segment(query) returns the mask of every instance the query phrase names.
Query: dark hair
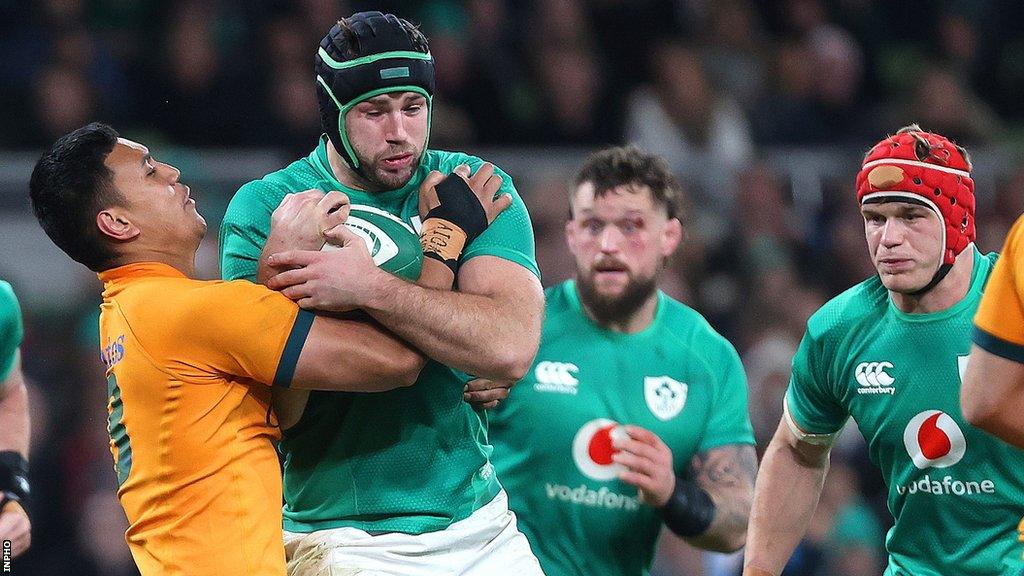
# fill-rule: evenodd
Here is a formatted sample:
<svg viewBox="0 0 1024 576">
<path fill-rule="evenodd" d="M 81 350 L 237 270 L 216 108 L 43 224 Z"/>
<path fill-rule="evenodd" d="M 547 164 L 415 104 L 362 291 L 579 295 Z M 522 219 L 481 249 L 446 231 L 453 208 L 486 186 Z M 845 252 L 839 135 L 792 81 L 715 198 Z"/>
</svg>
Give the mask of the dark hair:
<svg viewBox="0 0 1024 576">
<path fill-rule="evenodd" d="M 622 147 L 610 147 L 591 154 L 579 169 L 573 181 L 573 198 L 580 185 L 588 182 L 594 185 L 596 197 L 601 197 L 616 187 L 628 184 L 638 184 L 648 187 L 656 204 L 664 208 L 668 218 L 681 218 L 682 191 L 679 183 L 662 158 L 646 152 L 634 145 Z"/>
<path fill-rule="evenodd" d="M 110 126 L 94 122 L 61 137 L 37 162 L 31 176 L 29 188 L 33 210 L 42 228 L 54 243 L 73 259 L 97 272 L 113 267 L 116 256 L 97 228 L 95 218 L 99 210 L 123 202 L 113 183 L 113 175 L 104 162 L 117 143 L 118 133 Z"/>
<path fill-rule="evenodd" d="M 354 59 L 362 56 L 358 35 L 352 28 L 348 17 L 337 22 L 345 40 L 343 48 L 339 42 L 338 47 L 343 49 L 347 59 Z M 425 53 L 429 52 L 428 40 L 418 27 L 404 19 L 387 13 L 384 17 L 391 16 L 397 19 L 403 31 L 408 35 L 413 47 L 415 51 Z"/>
</svg>

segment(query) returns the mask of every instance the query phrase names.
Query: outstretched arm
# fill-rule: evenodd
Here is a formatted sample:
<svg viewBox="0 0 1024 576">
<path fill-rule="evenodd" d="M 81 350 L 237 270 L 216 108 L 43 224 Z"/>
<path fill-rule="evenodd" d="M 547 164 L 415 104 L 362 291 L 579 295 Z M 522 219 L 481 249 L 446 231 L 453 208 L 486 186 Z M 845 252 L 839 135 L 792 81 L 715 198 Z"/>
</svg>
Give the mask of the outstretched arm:
<svg viewBox="0 0 1024 576">
<path fill-rule="evenodd" d="M 825 438 L 806 437 L 814 443 L 799 439 L 789 426 L 784 415 L 762 461 L 756 484 L 746 543 L 744 576 L 778 576 L 806 531 L 819 498 L 828 469 L 830 445 Z"/>
</svg>

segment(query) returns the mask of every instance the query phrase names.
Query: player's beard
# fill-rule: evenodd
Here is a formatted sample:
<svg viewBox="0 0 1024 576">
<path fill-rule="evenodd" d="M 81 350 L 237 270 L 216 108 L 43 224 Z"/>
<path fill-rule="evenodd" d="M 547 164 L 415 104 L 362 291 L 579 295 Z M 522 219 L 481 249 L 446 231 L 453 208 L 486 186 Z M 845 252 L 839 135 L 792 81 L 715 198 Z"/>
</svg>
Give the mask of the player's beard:
<svg viewBox="0 0 1024 576">
<path fill-rule="evenodd" d="M 407 184 L 417 170 L 422 159 L 423 150 L 410 147 L 403 149 L 393 149 L 382 153 L 371 159 L 364 158 L 357 152 L 357 157 L 363 170 L 361 174 L 369 185 L 368 190 L 377 191 L 389 191 L 401 188 Z M 413 154 L 412 162 L 400 172 L 394 172 L 383 169 L 382 164 L 384 159 L 401 154 Z"/>
<path fill-rule="evenodd" d="M 630 273 L 629 279 L 626 285 L 620 293 L 615 295 L 604 294 L 597 290 L 592 272 L 587 274 L 578 269 L 576 285 L 582 302 L 598 323 L 604 324 L 625 322 L 642 307 L 655 292 L 657 288 L 659 277 L 658 273 L 645 277 L 637 277 Z"/>
</svg>

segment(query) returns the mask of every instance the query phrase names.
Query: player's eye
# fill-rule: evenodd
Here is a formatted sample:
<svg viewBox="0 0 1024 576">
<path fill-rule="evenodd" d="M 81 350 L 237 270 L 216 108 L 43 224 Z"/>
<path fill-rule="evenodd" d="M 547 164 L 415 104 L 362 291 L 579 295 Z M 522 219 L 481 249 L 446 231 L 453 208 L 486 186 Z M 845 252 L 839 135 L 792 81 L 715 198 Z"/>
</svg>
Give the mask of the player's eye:
<svg viewBox="0 0 1024 576">
<path fill-rule="evenodd" d="M 598 220 L 594 219 L 588 219 L 583 222 L 583 227 L 587 232 L 592 234 L 596 234 L 600 233 L 604 226 L 604 223 Z"/>
<path fill-rule="evenodd" d="M 156 167 L 151 162 L 147 161 L 146 166 L 147 169 L 146 176 L 151 176 L 156 173 Z"/>
<path fill-rule="evenodd" d="M 644 227 L 644 222 L 639 219 L 633 219 L 629 220 L 625 220 L 619 223 L 619 227 L 622 232 L 627 234 L 636 232 Z"/>
<path fill-rule="evenodd" d="M 409 106 L 405 108 L 406 113 L 413 115 L 417 114 L 422 110 L 422 106 L 418 104 L 414 104 Z"/>
</svg>

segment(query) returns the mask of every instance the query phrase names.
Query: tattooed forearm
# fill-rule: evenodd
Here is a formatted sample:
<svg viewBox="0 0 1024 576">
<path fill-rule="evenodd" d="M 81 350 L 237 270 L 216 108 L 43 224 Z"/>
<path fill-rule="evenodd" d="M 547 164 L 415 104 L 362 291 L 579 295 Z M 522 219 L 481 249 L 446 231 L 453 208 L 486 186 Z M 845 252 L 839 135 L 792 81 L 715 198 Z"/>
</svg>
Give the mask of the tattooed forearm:
<svg viewBox="0 0 1024 576">
<path fill-rule="evenodd" d="M 716 550 L 734 550 L 742 546 L 749 517 L 758 465 L 754 447 L 749 445 L 727 445 L 696 455 L 691 462 L 691 476 L 711 497 L 716 507 L 715 517 L 711 525 L 705 533 L 690 541 L 696 546 Z"/>
<path fill-rule="evenodd" d="M 729 445 L 698 454 L 691 461 L 693 477 L 699 481 L 704 489 L 710 491 L 714 489 L 744 487 L 749 486 L 752 490 L 757 472 L 757 458 L 753 446 L 745 445 Z"/>
</svg>

